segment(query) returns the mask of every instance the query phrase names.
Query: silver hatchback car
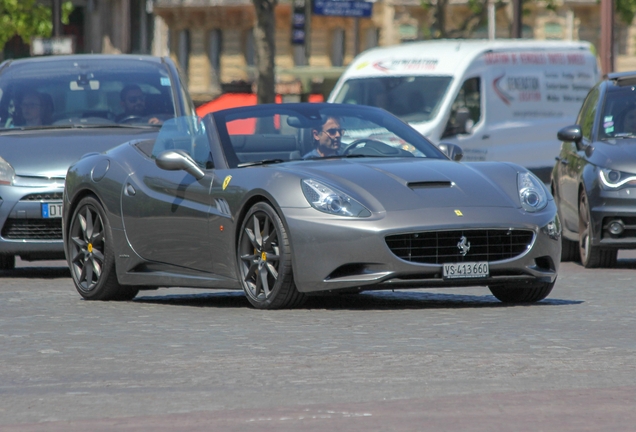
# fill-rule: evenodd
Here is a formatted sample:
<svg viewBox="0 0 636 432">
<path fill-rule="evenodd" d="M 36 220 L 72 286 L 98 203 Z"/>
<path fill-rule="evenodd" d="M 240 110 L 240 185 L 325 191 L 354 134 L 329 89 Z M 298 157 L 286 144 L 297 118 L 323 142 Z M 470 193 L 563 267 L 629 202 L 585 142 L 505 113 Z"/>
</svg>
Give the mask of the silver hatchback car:
<svg viewBox="0 0 636 432">
<path fill-rule="evenodd" d="M 0 66 L 0 270 L 9 270 L 15 267 L 15 257 L 20 256 L 23 260 L 64 259 L 62 236 L 62 202 L 65 178 L 68 167 L 87 153 L 101 152 L 127 141 L 155 139 L 163 121 L 171 118 L 194 114 L 194 107 L 180 80 L 177 69 L 171 59 L 146 56 L 98 55 L 58 56 L 5 61 Z"/>
</svg>

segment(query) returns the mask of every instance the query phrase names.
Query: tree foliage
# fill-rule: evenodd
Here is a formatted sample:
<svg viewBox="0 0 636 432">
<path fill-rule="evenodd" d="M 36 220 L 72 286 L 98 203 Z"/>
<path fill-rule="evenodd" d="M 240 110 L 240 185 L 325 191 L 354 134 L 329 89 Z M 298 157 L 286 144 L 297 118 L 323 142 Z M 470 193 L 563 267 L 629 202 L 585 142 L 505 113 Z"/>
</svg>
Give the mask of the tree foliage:
<svg viewBox="0 0 636 432">
<path fill-rule="evenodd" d="M 16 35 L 20 36 L 25 43 L 30 43 L 31 37 L 47 37 L 51 36 L 53 28 L 51 7 L 46 6 L 34 0 L 0 0 L 0 50 L 4 49 L 5 44 Z M 62 5 L 62 22 L 68 25 L 68 18 L 73 9 L 72 1 L 65 1 Z"/>
<path fill-rule="evenodd" d="M 631 24 L 633 20 L 636 13 L 636 0 L 615 0 L 615 9 L 617 14 L 622 21 L 627 24 Z"/>
</svg>

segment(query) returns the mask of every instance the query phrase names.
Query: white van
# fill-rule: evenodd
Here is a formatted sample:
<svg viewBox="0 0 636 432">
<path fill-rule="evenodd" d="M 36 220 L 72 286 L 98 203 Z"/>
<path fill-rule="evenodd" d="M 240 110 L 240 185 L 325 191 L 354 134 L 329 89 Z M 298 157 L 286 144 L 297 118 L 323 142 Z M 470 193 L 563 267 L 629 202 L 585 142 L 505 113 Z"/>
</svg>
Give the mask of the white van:
<svg viewBox="0 0 636 432">
<path fill-rule="evenodd" d="M 591 45 L 586 42 L 519 40 L 434 40 L 370 49 L 357 56 L 338 81 L 328 99 L 332 102 L 370 105 L 385 108 L 411 125 L 434 143 L 449 142 L 462 146 L 465 161 L 511 161 L 532 169 L 546 182 L 560 147 L 556 134 L 559 129 L 573 123 L 587 93 L 600 78 L 598 64 Z"/>
</svg>

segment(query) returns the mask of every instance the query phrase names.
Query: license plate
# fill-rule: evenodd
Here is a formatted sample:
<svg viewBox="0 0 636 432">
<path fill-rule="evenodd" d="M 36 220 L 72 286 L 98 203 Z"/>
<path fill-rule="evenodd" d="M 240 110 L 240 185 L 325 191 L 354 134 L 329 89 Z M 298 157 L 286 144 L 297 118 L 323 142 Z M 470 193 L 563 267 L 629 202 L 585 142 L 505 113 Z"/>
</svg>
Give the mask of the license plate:
<svg viewBox="0 0 636 432">
<path fill-rule="evenodd" d="M 62 218 L 62 208 L 63 204 L 60 202 L 41 203 L 41 212 L 43 218 Z"/>
<path fill-rule="evenodd" d="M 446 279 L 471 278 L 484 278 L 489 276 L 489 267 L 488 262 L 467 262 L 463 263 L 451 263 L 443 265 L 443 277 Z"/>
</svg>

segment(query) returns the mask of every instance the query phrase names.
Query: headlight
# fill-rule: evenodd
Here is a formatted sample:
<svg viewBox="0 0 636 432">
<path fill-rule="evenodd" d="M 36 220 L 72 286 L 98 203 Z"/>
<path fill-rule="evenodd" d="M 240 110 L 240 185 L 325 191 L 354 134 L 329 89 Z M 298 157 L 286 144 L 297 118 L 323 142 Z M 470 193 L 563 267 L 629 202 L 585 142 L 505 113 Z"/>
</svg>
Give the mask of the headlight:
<svg viewBox="0 0 636 432">
<path fill-rule="evenodd" d="M 602 169 L 599 171 L 599 175 L 602 186 L 606 189 L 614 190 L 622 187 L 627 184 L 632 185 L 636 185 L 636 175 L 615 170 L 607 169 Z"/>
<path fill-rule="evenodd" d="M 524 209 L 529 212 L 535 212 L 541 210 L 547 206 L 548 199 L 545 188 L 539 179 L 528 171 L 523 173 L 518 173 L 518 191 L 521 204 Z"/>
<path fill-rule="evenodd" d="M 15 176 L 15 172 L 12 166 L 1 157 L 0 158 L 0 185 L 11 185 L 13 182 Z"/>
<path fill-rule="evenodd" d="M 358 217 L 369 217 L 372 213 L 358 202 L 343 192 L 312 179 L 304 179 L 301 183 L 303 193 L 312 207 L 322 212 L 341 216 Z"/>
</svg>

